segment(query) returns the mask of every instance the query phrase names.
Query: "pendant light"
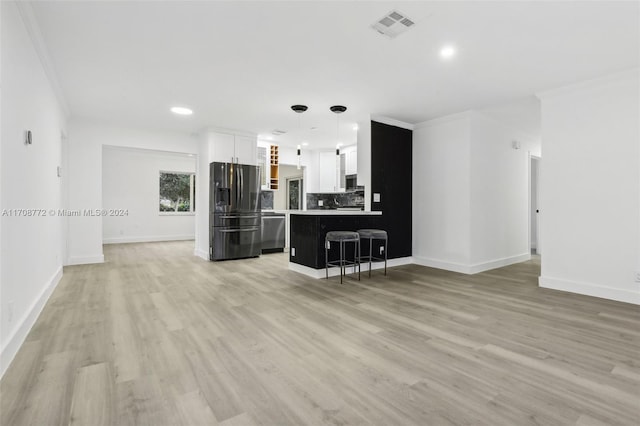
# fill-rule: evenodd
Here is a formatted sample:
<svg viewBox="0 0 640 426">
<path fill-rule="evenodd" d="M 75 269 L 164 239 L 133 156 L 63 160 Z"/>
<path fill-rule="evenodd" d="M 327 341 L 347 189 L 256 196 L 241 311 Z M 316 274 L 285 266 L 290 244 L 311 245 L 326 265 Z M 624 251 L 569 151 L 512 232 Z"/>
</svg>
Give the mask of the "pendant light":
<svg viewBox="0 0 640 426">
<path fill-rule="evenodd" d="M 304 105 L 294 105 L 290 107 L 294 112 L 298 113 L 298 128 L 299 132 L 301 130 L 300 119 L 300 115 L 308 109 L 308 107 Z M 301 168 L 301 146 L 299 143 L 297 146 L 297 169 L 300 170 Z"/>
<path fill-rule="evenodd" d="M 336 114 L 336 118 L 337 122 L 336 127 L 337 140 L 336 149 L 336 183 L 335 188 L 336 192 L 341 186 L 340 166 L 340 147 L 341 145 L 339 139 L 339 115 L 347 110 L 346 106 L 339 105 L 335 105 L 330 107 L 331 111 Z"/>
</svg>

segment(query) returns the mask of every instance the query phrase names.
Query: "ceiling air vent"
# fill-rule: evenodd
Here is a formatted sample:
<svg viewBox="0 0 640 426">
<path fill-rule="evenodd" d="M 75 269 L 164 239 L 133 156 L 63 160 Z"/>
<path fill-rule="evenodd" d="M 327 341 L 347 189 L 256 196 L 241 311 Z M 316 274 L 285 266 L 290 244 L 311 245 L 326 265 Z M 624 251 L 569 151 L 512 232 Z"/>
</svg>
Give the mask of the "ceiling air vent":
<svg viewBox="0 0 640 426">
<path fill-rule="evenodd" d="M 277 129 L 276 129 L 272 131 L 272 134 L 276 136 L 278 136 L 282 135 L 286 133 L 286 131 Z"/>
<path fill-rule="evenodd" d="M 392 39 L 404 32 L 414 25 L 415 25 L 415 22 L 405 16 L 401 13 L 394 10 L 384 16 L 372 25 L 372 28 L 379 33 Z"/>
</svg>

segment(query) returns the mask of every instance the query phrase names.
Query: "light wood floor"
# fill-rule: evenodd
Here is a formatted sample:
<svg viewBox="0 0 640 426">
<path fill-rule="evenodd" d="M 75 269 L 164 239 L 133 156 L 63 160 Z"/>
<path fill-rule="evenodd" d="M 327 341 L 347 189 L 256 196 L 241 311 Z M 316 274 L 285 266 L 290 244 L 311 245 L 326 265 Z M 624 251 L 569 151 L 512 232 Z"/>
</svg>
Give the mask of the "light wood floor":
<svg viewBox="0 0 640 426">
<path fill-rule="evenodd" d="M 192 256 L 192 242 L 105 245 L 106 264 L 65 268 L 63 278 L 1 383 L 1 425 L 301 425 L 305 424 L 452 425 L 638 425 L 640 410 L 640 313 L 637 306 L 537 288 L 538 260 L 471 276 L 410 265 L 390 269 L 387 278 L 378 271 L 361 281 L 315 280 L 286 270 L 286 256 L 277 254 L 250 260 L 210 263 Z"/>
</svg>

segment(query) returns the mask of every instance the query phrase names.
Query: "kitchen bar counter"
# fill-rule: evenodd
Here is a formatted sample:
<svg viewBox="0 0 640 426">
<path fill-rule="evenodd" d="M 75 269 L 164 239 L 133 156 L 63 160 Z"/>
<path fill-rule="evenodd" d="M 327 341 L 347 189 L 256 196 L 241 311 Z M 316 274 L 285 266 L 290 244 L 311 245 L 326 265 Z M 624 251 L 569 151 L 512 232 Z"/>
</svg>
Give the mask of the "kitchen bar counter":
<svg viewBox="0 0 640 426">
<path fill-rule="evenodd" d="M 380 228 L 382 223 L 382 212 L 377 211 L 371 212 L 355 211 L 319 210 L 300 211 L 290 211 L 290 234 L 289 269 L 317 277 L 324 276 L 325 260 L 324 239 L 328 231 L 353 231 L 366 228 Z M 330 261 L 339 255 L 337 250 L 333 250 L 330 254 Z M 378 249 L 374 245 L 374 250 Z"/>
<path fill-rule="evenodd" d="M 379 211 L 370 211 L 366 212 L 361 210 L 345 210 L 327 209 L 325 210 L 293 210 L 287 211 L 293 215 L 300 215 L 323 216 L 343 216 L 347 215 L 358 216 L 379 216 L 383 213 Z"/>
<path fill-rule="evenodd" d="M 319 209 L 314 210 L 263 210 L 262 213 L 265 214 L 285 214 L 308 215 L 375 215 L 380 215 L 383 213 L 379 211 L 369 211 L 355 210 Z"/>
</svg>

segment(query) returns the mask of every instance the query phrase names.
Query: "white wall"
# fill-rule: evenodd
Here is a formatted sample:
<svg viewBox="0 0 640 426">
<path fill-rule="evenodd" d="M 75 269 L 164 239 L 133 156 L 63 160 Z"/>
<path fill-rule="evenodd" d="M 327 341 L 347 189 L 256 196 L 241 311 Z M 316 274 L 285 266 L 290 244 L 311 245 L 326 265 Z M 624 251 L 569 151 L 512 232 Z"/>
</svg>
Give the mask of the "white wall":
<svg viewBox="0 0 640 426">
<path fill-rule="evenodd" d="M 530 259 L 529 236 L 529 152 L 539 153 L 540 147 L 539 141 L 518 132 L 479 112 L 472 112 L 471 117 L 471 245 L 471 265 L 474 270 L 483 270 Z M 512 144 L 516 140 L 520 149 L 514 149 Z"/>
<path fill-rule="evenodd" d="M 1 174 L 0 207 L 9 213 L 14 209 L 36 209 L 47 216 L 13 216 L 2 215 L 0 220 L 2 231 L 0 254 L 2 264 L 0 284 L 0 339 L 1 343 L 0 376 L 5 371 L 62 275 L 62 219 L 57 216 L 57 210 L 62 208 L 62 185 L 56 169 L 61 163 L 61 134 L 65 128 L 66 118 L 38 55 L 31 37 L 15 2 L 0 2 L 1 28 L 1 130 Z M 33 145 L 24 145 L 24 132 L 28 129 L 33 132 Z"/>
<path fill-rule="evenodd" d="M 311 150 L 301 146 L 301 154 L 300 158 L 301 170 L 301 174 L 303 177 L 303 188 L 305 196 L 303 198 L 302 203 L 303 209 L 306 209 L 306 194 L 309 192 L 315 192 L 310 189 L 317 188 L 318 184 L 317 173 L 314 177 L 311 171 L 318 167 L 317 166 L 318 156 L 316 151 Z M 288 147 L 280 146 L 279 149 L 279 154 L 280 164 L 297 165 L 297 149 Z"/>
<path fill-rule="evenodd" d="M 280 164 L 279 169 L 279 190 L 274 191 L 274 209 L 278 210 L 282 210 L 287 208 L 287 179 L 292 178 L 303 177 L 304 169 L 297 170 L 297 166 Z M 305 195 L 306 198 L 306 192 Z"/>
<path fill-rule="evenodd" d="M 104 146 L 103 151 L 103 209 L 126 210 L 126 215 L 118 216 L 107 215 L 103 219 L 103 243 L 112 243 L 181 240 L 195 239 L 195 213 L 159 213 L 159 172 L 173 172 L 196 173 L 196 157 L 187 155 L 148 150 L 143 150 Z"/>
<path fill-rule="evenodd" d="M 414 260 L 418 263 L 450 270 L 465 271 L 471 261 L 470 174 L 470 124 L 471 120 L 469 112 L 426 122 L 415 127 L 413 135 L 413 169 L 412 196 L 413 220 L 412 253 Z"/>
<path fill-rule="evenodd" d="M 529 153 L 539 154 L 540 147 L 538 141 L 477 111 L 470 111 L 433 120 L 417 125 L 414 131 L 413 184 L 413 256 L 416 262 L 429 266 L 466 273 L 474 273 L 529 259 L 528 239 L 529 231 L 529 163 Z M 520 144 L 520 149 L 513 149 L 512 143 L 516 139 Z"/>
<path fill-rule="evenodd" d="M 542 133 L 544 158 L 541 162 L 540 227 L 543 243 L 541 286 L 633 303 L 640 304 L 640 283 L 634 281 L 636 274 L 640 269 L 640 196 L 640 117 L 639 98 L 640 88 L 638 70 L 633 71 L 542 94 Z"/>
<path fill-rule="evenodd" d="M 209 176 L 209 165 L 213 160 L 208 133 L 204 133 L 198 136 L 197 178 L 196 181 L 196 205 L 195 228 L 195 245 L 194 254 L 204 259 L 209 260 Z"/>
<path fill-rule="evenodd" d="M 116 146 L 191 154 L 198 154 L 197 140 L 186 133 L 147 130 L 113 126 L 81 119 L 74 119 L 70 121 L 68 138 L 69 144 L 69 206 L 70 210 L 102 209 L 102 164 L 103 146 Z M 82 216 L 69 218 L 68 264 L 98 263 L 104 261 L 102 246 L 103 232 L 103 218 L 99 216 Z"/>
</svg>

